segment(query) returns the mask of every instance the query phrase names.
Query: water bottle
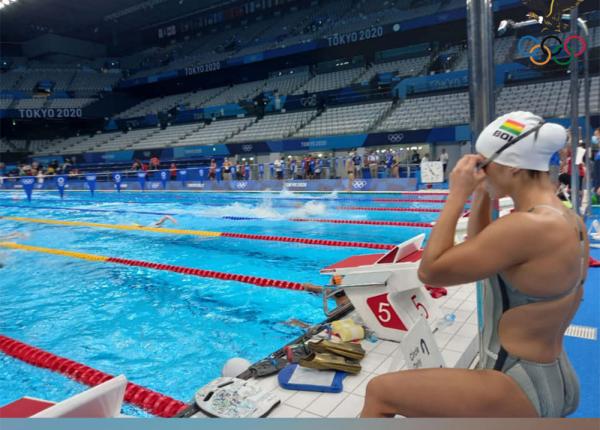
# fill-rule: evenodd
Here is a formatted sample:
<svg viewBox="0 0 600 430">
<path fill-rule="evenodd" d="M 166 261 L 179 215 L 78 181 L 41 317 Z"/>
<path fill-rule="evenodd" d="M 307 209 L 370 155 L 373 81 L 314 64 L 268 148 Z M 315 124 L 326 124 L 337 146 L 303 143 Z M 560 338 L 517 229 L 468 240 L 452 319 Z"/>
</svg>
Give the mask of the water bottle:
<svg viewBox="0 0 600 430">
<path fill-rule="evenodd" d="M 372 343 L 374 343 L 378 341 L 378 338 L 372 330 L 368 329 L 365 327 L 364 331 L 365 333 L 365 339 Z"/>
<path fill-rule="evenodd" d="M 453 313 L 448 313 L 442 318 L 438 320 L 437 327 L 440 330 L 450 326 L 453 325 L 456 320 L 456 314 L 452 312 Z"/>
</svg>

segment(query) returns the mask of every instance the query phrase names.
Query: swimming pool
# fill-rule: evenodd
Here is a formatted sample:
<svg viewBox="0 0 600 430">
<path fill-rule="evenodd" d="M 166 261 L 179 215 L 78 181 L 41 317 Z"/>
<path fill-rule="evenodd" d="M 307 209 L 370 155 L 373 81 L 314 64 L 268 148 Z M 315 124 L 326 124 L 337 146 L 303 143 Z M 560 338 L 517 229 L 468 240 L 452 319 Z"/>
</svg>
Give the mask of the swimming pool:
<svg viewBox="0 0 600 430">
<path fill-rule="evenodd" d="M 321 298 L 305 293 L 142 268 L 71 259 L 64 256 L 0 249 L 2 263 L 0 287 L 0 333 L 112 374 L 124 373 L 131 381 L 183 401 L 189 400 L 197 389 L 218 376 L 227 358 L 242 357 L 254 363 L 303 333 L 282 323 L 293 317 L 314 324 L 323 319 Z M 71 193 L 62 201 L 52 192 L 37 193 L 29 204 L 20 192 L 3 192 L 0 215 L 123 225 L 149 225 L 166 213 L 174 215 L 178 224 L 165 226 L 171 228 L 391 244 L 396 244 L 430 229 L 420 228 L 310 222 L 315 219 L 421 221 L 435 221 L 437 213 L 348 210 L 352 207 L 403 208 L 441 208 L 441 203 L 375 201 L 396 196 L 378 195 L 263 193 L 259 194 L 229 193 L 98 193 L 93 198 L 86 192 Z M 82 227 L 47 225 L 1 219 L 0 236 L 19 230 L 29 236 L 16 242 L 28 245 L 298 282 L 326 283 L 327 279 L 318 273 L 321 268 L 352 255 L 378 251 L 362 248 L 321 246 L 217 237 L 203 237 Z M 26 395 L 58 401 L 87 388 L 49 370 L 36 368 L 0 353 L 0 405 Z M 145 416 L 144 412 L 129 405 L 127 413 Z M 411 201 L 426 197 L 401 196 Z"/>
</svg>

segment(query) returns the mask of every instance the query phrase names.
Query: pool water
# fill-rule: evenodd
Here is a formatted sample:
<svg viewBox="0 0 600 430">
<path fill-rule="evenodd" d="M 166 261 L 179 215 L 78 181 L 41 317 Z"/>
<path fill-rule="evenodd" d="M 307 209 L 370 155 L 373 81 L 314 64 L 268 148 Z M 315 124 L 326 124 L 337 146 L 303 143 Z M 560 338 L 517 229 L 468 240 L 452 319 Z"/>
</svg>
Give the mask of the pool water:
<svg viewBox="0 0 600 430">
<path fill-rule="evenodd" d="M 112 374 L 124 374 L 131 381 L 183 401 L 191 399 L 196 390 L 219 375 L 225 360 L 241 356 L 251 362 L 259 360 L 301 334 L 303 330 L 282 324 L 293 317 L 314 324 L 323 319 L 321 298 L 307 293 L 197 277 L 143 268 L 72 259 L 67 257 L 0 248 L 0 262 L 5 265 L 0 271 L 0 333 Z M 287 218 L 365 219 L 407 221 L 434 221 L 439 213 L 349 211 L 341 208 L 348 206 L 442 208 L 438 203 L 398 203 L 376 202 L 373 198 L 390 196 L 337 194 L 319 195 L 280 193 L 245 194 L 241 193 L 98 193 L 93 197 L 84 192 L 70 193 L 61 201 L 54 192 L 36 192 L 30 204 L 20 192 L 2 192 L 0 196 L 0 215 L 130 225 L 149 225 L 165 213 L 173 214 L 178 224 L 165 226 L 174 228 L 396 244 L 430 229 L 423 228 L 352 225 L 309 222 L 290 222 Z M 224 238 L 213 238 L 24 223 L 0 219 L 0 236 L 19 231 L 28 236 L 16 241 L 23 244 L 298 282 L 327 283 L 327 278 L 319 274 L 319 269 L 352 255 L 377 252 L 369 249 L 332 247 Z M 0 406 L 26 395 L 58 401 L 88 388 L 48 370 L 36 368 L 0 353 Z M 144 416 L 145 412 L 128 405 L 126 413 Z M 248 217 L 257 219 L 235 220 L 223 217 Z"/>
</svg>

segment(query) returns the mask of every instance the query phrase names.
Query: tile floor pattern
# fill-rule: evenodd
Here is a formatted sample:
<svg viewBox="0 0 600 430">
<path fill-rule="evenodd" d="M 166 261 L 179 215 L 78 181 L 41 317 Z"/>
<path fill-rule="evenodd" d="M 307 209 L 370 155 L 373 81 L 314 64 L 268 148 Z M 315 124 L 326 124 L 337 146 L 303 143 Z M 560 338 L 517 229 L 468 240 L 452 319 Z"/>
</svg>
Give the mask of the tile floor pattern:
<svg viewBox="0 0 600 430">
<path fill-rule="evenodd" d="M 364 340 L 362 344 L 367 353 L 361 362 L 362 370 L 359 375 L 348 375 L 343 381 L 343 392 L 337 394 L 286 390 L 279 387 L 276 376 L 259 379 L 258 384 L 264 389 L 275 393 L 281 399 L 281 404 L 272 411 L 268 418 L 356 418 L 362 409 L 367 384 L 373 377 L 387 372 L 394 358 L 400 354 L 399 343 L 382 340 L 371 342 Z M 453 312 L 457 319 L 451 324 L 437 330 L 434 335 L 447 367 L 468 368 L 475 358 L 478 346 L 477 337 L 476 291 L 474 283 L 457 287 L 448 288 L 448 296 L 435 300 L 440 305 L 442 316 Z"/>
</svg>

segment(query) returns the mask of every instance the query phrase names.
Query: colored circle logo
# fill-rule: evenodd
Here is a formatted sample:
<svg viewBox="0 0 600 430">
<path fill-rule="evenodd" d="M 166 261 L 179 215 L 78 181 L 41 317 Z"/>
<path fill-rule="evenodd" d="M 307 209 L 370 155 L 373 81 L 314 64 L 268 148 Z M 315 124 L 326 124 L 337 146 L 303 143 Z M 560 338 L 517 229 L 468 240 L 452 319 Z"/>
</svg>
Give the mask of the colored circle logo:
<svg viewBox="0 0 600 430">
<path fill-rule="evenodd" d="M 539 66 L 544 66 L 551 61 L 560 66 L 566 66 L 570 64 L 573 58 L 578 58 L 582 56 L 587 48 L 587 43 L 585 39 L 578 35 L 570 35 L 563 40 L 556 35 L 549 35 L 540 40 L 536 37 L 531 35 L 525 35 L 519 39 L 517 46 L 517 50 L 522 57 L 528 57 L 532 64 Z M 566 60 L 560 59 L 562 51 L 568 56 Z"/>
</svg>

